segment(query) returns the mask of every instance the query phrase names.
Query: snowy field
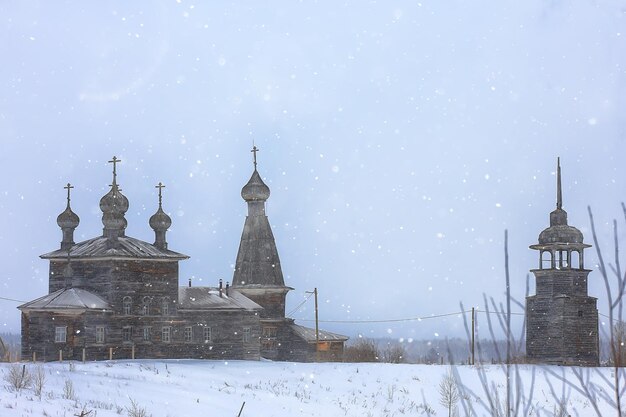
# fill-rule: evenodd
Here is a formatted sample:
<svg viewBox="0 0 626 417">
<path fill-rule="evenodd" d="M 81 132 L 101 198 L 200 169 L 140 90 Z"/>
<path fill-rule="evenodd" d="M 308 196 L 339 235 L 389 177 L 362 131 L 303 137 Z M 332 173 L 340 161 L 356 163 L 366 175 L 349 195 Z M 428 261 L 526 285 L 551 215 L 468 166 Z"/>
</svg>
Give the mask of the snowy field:
<svg viewBox="0 0 626 417">
<path fill-rule="evenodd" d="M 231 361 L 170 360 L 166 361 L 139 360 L 89 363 L 52 363 L 37 365 L 25 364 L 32 377 L 38 373 L 46 377 L 39 397 L 34 384 L 19 391 L 10 389 L 7 379 L 12 365 L 21 371 L 22 364 L 1 364 L 0 416 L 77 416 L 91 410 L 90 417 L 141 415 L 150 416 L 237 416 L 245 402 L 241 417 L 288 416 L 448 416 L 448 410 L 441 404 L 440 383 L 450 370 L 450 366 L 417 365 L 330 363 L 319 364 Z M 519 368 L 527 403 L 531 404 L 528 415 L 559 415 L 561 402 L 572 416 L 592 416 L 596 414 L 589 400 L 573 386 L 559 382 L 559 378 L 576 381 L 574 373 L 580 368 L 550 367 L 535 367 L 523 365 Z M 454 368 L 464 385 L 473 392 L 464 394 L 468 404 L 472 404 L 476 415 L 490 415 L 481 402 L 489 401 L 479 377 L 483 375 L 490 392 L 504 399 L 506 390 L 505 375 L 500 367 L 491 365 L 486 367 L 458 366 Z M 610 393 L 605 378 L 611 378 L 612 368 L 600 368 L 583 370 L 591 376 L 586 385 L 602 387 L 597 391 L 599 408 L 603 415 L 615 415 L 608 398 L 601 399 L 602 392 Z M 531 400 L 529 387 L 533 378 L 533 368 L 535 381 Z M 467 415 L 459 401 L 459 416 Z"/>
</svg>

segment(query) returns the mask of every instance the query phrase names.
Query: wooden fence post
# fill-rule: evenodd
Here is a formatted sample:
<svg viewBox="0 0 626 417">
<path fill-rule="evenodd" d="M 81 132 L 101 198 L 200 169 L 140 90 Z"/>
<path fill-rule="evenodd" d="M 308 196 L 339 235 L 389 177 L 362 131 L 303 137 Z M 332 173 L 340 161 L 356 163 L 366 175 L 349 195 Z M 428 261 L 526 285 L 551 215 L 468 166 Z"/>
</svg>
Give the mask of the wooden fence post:
<svg viewBox="0 0 626 417">
<path fill-rule="evenodd" d="M 109 360 L 112 360 L 113 356 L 113 349 L 111 346 L 109 349 Z"/>
<path fill-rule="evenodd" d="M 86 359 L 86 351 L 84 347 L 82 350 L 82 362 L 85 363 Z"/>
<path fill-rule="evenodd" d="M 59 350 L 59 362 L 62 362 L 63 360 L 63 351 L 61 350 Z"/>
</svg>

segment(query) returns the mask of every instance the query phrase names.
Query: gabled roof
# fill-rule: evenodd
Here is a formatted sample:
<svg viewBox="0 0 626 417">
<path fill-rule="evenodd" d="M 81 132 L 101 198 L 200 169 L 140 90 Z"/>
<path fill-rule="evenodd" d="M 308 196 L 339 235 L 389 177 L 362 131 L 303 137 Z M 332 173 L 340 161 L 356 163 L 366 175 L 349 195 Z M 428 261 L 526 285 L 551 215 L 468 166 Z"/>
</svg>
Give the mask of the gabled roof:
<svg viewBox="0 0 626 417">
<path fill-rule="evenodd" d="M 99 296 L 79 288 L 64 288 L 19 306 L 18 309 L 23 310 L 83 310 L 92 309 L 106 311 L 112 310 L 111 306 L 103 299 Z"/>
<path fill-rule="evenodd" d="M 178 310 L 230 310 L 234 309 L 241 310 L 259 310 L 263 308 L 231 287 L 228 291 L 228 296 L 225 290 L 222 291 L 222 296 L 219 295 L 219 289 L 210 287 L 179 287 L 179 299 Z"/>
<path fill-rule="evenodd" d="M 310 343 L 315 343 L 316 339 L 316 334 L 315 329 L 310 328 L 294 324 L 290 325 L 290 327 L 295 334 L 306 341 Z M 319 341 L 347 341 L 350 337 L 338 334 L 337 334 L 322 330 L 319 330 Z"/>
<path fill-rule="evenodd" d="M 72 246 L 69 254 L 70 258 L 115 258 L 120 257 L 124 258 L 147 259 L 181 260 L 188 259 L 189 256 L 166 249 L 161 249 L 149 243 L 130 237 L 117 237 L 117 245 L 111 246 L 111 239 L 102 236 L 78 243 Z M 49 253 L 39 256 L 44 259 L 67 259 L 69 251 L 60 249 Z"/>
</svg>

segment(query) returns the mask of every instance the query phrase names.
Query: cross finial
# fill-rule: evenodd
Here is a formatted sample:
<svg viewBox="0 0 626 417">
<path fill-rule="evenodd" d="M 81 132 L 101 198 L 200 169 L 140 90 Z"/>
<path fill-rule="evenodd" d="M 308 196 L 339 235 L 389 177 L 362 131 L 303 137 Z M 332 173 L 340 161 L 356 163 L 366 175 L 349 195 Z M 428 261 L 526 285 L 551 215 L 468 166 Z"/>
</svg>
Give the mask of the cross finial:
<svg viewBox="0 0 626 417">
<path fill-rule="evenodd" d="M 260 150 L 256 147 L 257 146 L 253 144 L 253 147 L 251 151 L 253 154 L 253 159 L 255 171 L 257 168 L 257 152 Z"/>
<path fill-rule="evenodd" d="M 154 187 L 159 189 L 158 193 L 159 201 L 159 208 L 163 207 L 162 206 L 162 189 L 165 188 L 165 184 L 164 186 L 160 181 L 159 184 Z"/>
<path fill-rule="evenodd" d="M 108 162 L 113 164 L 113 183 L 117 182 L 116 181 L 116 164 L 122 161 L 115 156 L 111 159 L 113 160 L 108 161 Z"/>
<path fill-rule="evenodd" d="M 562 209 L 562 196 L 561 177 L 560 157 L 557 157 L 557 209 Z"/>
<path fill-rule="evenodd" d="M 74 188 L 74 186 L 73 186 L 68 182 L 64 189 L 67 189 L 67 201 L 69 207 L 70 201 L 70 190 Z"/>
</svg>

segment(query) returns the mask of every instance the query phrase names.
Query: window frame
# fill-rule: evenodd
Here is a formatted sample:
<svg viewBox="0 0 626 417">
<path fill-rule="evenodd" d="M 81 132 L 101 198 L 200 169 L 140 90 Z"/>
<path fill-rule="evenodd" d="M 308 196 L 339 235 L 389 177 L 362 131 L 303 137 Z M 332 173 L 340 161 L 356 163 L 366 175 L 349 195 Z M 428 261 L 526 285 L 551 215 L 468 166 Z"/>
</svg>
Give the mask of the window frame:
<svg viewBox="0 0 626 417">
<path fill-rule="evenodd" d="M 172 330 L 171 326 L 164 326 L 162 327 L 161 336 L 161 341 L 164 343 L 171 343 L 172 335 Z M 166 336 L 167 334 L 167 338 Z"/>
<path fill-rule="evenodd" d="M 106 341 L 106 331 L 105 326 L 96 326 L 95 331 L 95 343 L 98 344 L 104 344 Z"/>
<path fill-rule="evenodd" d="M 191 326 L 186 326 L 184 329 L 184 341 L 188 343 L 193 342 L 193 327 Z"/>
<path fill-rule="evenodd" d="M 142 335 L 142 339 L 144 342 L 148 342 L 152 341 L 152 326 L 144 326 L 143 328 Z"/>
<path fill-rule="evenodd" d="M 242 333 L 242 341 L 245 343 L 249 343 L 251 338 L 251 328 L 249 327 L 244 327 Z"/>
<path fill-rule="evenodd" d="M 122 302 L 122 313 L 125 315 L 131 315 L 132 313 L 132 298 L 129 296 L 124 296 Z"/>
<path fill-rule="evenodd" d="M 55 343 L 67 343 L 67 326 L 55 326 Z"/>
<path fill-rule="evenodd" d="M 211 342 L 213 341 L 212 334 L 212 328 L 209 326 L 204 326 L 203 329 L 203 339 L 205 343 Z"/>
<path fill-rule="evenodd" d="M 132 326 L 123 326 L 122 329 L 122 341 L 124 344 L 128 344 L 133 342 L 133 330 Z"/>
<path fill-rule="evenodd" d="M 147 296 L 144 296 L 142 300 L 141 316 L 149 316 L 151 312 L 151 297 Z"/>
</svg>

